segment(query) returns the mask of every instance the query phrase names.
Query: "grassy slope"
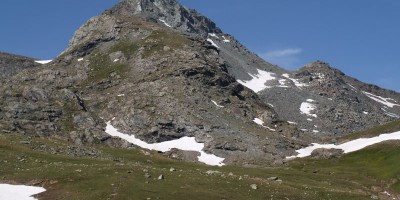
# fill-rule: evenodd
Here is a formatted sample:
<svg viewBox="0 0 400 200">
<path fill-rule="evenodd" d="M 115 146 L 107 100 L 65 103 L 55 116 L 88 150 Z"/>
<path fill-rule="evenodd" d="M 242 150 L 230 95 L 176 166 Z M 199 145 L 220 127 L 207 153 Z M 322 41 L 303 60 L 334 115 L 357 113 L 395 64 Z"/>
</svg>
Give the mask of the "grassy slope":
<svg viewBox="0 0 400 200">
<path fill-rule="evenodd" d="M 43 186 L 49 191 L 39 195 L 39 199 L 189 199 L 337 199 L 369 199 L 372 194 L 376 195 L 380 192 L 370 189 L 378 187 L 391 192 L 400 193 L 400 185 L 398 181 L 400 177 L 400 153 L 399 142 L 389 142 L 377 145 L 346 155 L 339 159 L 325 160 L 306 159 L 292 161 L 286 167 L 272 168 L 244 168 L 231 166 L 225 167 L 212 167 L 203 165 L 172 160 L 161 156 L 154 152 L 149 156 L 144 155 L 140 149 L 115 149 L 99 145 L 90 147 L 98 152 L 97 156 L 71 157 L 62 152 L 68 148 L 68 143 L 55 139 L 31 138 L 29 144 L 19 142 L 26 140 L 26 136 L 22 136 L 10 134 L 0 134 L 0 182 L 32 184 Z M 32 150 L 44 145 L 48 149 L 54 149 L 55 154 L 45 153 L 49 151 Z M 218 170 L 222 174 L 206 175 L 206 170 Z M 283 182 L 266 180 L 272 176 L 278 176 Z M 249 189 L 253 182 L 259 186 L 258 190 Z M 161 173 L 165 176 L 165 180 L 156 180 Z M 144 177 L 145 171 L 151 174 L 151 178 Z M 176 167 L 177 171 L 169 172 L 170 167 Z M 386 129 L 382 128 L 378 132 Z"/>
</svg>

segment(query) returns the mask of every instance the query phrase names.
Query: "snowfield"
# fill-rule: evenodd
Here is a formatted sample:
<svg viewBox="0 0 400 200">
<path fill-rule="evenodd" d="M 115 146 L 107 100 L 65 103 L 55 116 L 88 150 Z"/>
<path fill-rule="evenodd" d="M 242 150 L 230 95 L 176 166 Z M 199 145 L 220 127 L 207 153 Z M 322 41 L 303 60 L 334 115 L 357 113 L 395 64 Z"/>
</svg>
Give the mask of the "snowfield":
<svg viewBox="0 0 400 200">
<path fill-rule="evenodd" d="M 252 78 L 251 80 L 247 81 L 237 80 L 239 83 L 248 88 L 252 90 L 257 93 L 258 92 L 269 87 L 264 84 L 268 81 L 273 80 L 276 78 L 272 75 L 274 75 L 274 73 L 269 72 L 258 69 L 257 70 L 258 73 L 254 75 L 253 74 L 249 74 Z"/>
<path fill-rule="evenodd" d="M 400 140 L 400 131 L 392 133 L 384 134 L 371 138 L 362 138 L 354 140 L 341 144 L 337 145 L 333 144 L 321 144 L 313 143 L 311 146 L 297 150 L 295 151 L 299 154 L 298 155 L 287 157 L 287 159 L 297 158 L 301 158 L 305 157 L 310 156 L 312 152 L 316 149 L 322 148 L 327 149 L 341 149 L 345 152 L 343 153 L 348 153 L 360 150 L 368 146 L 379 143 L 384 141 L 395 140 Z"/>
<path fill-rule="evenodd" d="M 387 98 L 376 95 L 363 91 L 363 93 L 371 99 L 375 101 L 385 105 L 385 106 L 393 108 L 395 106 L 400 106 L 400 105 L 395 103 L 398 103 L 394 100 L 390 98 Z"/>
<path fill-rule="evenodd" d="M 195 151 L 200 153 L 200 156 L 198 156 L 198 161 L 204 163 L 208 165 L 217 166 L 223 166 L 224 158 L 218 157 L 212 154 L 208 154 L 201 149 L 205 148 L 203 143 L 199 143 L 195 141 L 195 137 L 183 137 L 176 140 L 167 141 L 158 143 L 154 143 L 150 144 L 137 138 L 133 135 L 126 134 L 119 132 L 116 128 L 112 126 L 110 120 L 107 124 L 105 132 L 111 136 L 118 137 L 138 146 L 146 149 L 158 151 L 165 152 L 169 151 L 174 148 L 179 149 L 185 151 Z"/>
<path fill-rule="evenodd" d="M 291 78 L 290 78 L 289 74 L 285 73 L 286 74 L 282 74 L 282 77 L 284 77 L 292 81 L 295 85 L 295 86 L 299 88 L 308 86 L 307 84 L 299 82 L 297 79 Z"/>
<path fill-rule="evenodd" d="M 313 114 L 310 112 L 316 109 L 316 106 L 313 104 L 308 102 L 312 102 L 315 100 L 308 99 L 307 102 L 303 102 L 300 107 L 300 110 L 301 114 L 305 114 L 309 116 L 311 116 L 317 118 L 317 115 L 315 114 Z"/>
<path fill-rule="evenodd" d="M 206 40 L 212 44 L 212 46 L 213 46 L 219 49 L 220 48 L 212 39 L 208 39 Z"/>
<path fill-rule="evenodd" d="M 0 184 L 0 199 L 3 200 L 35 200 L 36 198 L 30 196 L 32 196 L 46 191 L 46 189 L 39 187 L 30 186 L 18 185 Z"/>
<path fill-rule="evenodd" d="M 46 64 L 51 62 L 53 60 L 39 60 L 34 62 L 41 64 Z"/>
</svg>

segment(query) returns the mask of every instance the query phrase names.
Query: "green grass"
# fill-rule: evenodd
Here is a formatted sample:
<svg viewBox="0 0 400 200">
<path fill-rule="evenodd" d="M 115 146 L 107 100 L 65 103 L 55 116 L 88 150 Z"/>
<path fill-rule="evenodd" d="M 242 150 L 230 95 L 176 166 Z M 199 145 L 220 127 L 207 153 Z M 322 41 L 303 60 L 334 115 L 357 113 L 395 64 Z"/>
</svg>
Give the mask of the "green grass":
<svg viewBox="0 0 400 200">
<path fill-rule="evenodd" d="M 28 184 L 37 183 L 49 190 L 38 197 L 44 199 L 144 199 L 148 198 L 157 199 L 287 199 L 368 199 L 371 186 L 381 186 L 383 182 L 390 188 L 390 192 L 399 191 L 399 184 L 393 181 L 399 179 L 400 151 L 397 143 L 387 143 L 371 147 L 364 150 L 346 155 L 339 159 L 327 160 L 298 160 L 291 162 L 288 166 L 273 168 L 245 168 L 233 166 L 219 167 L 214 167 L 168 159 L 153 151 L 150 156 L 145 156 L 140 149 L 119 149 L 98 145 L 86 147 L 95 149 L 101 153 L 94 157 L 89 156 L 77 157 L 69 156 L 62 152 L 71 144 L 61 140 L 33 137 L 30 144 L 22 144 L 18 141 L 26 140 L 25 136 L 10 134 L 0 134 L 0 182 L 8 182 Z M 50 149 L 59 149 L 60 154 L 52 154 L 33 147 L 44 146 Z M 207 170 L 219 170 L 223 175 L 206 175 Z M 277 176 L 281 179 L 282 183 L 266 180 L 272 176 Z M 249 185 L 254 183 L 258 185 L 259 190 L 251 190 Z M 144 170 L 148 171 L 152 177 L 144 178 Z M 165 176 L 165 180 L 156 180 L 161 173 Z M 173 173 L 168 170 L 172 167 L 177 168 Z"/>
<path fill-rule="evenodd" d="M 122 77 L 125 77 L 127 72 L 129 72 L 129 68 L 127 64 L 113 63 L 110 59 L 108 55 L 109 54 L 100 53 L 96 53 L 90 57 L 90 64 L 89 66 L 91 69 L 87 79 L 85 81 L 84 85 L 93 84 L 97 83 L 104 80 L 108 79 L 113 72 Z"/>
<path fill-rule="evenodd" d="M 140 46 L 138 43 L 129 41 L 130 40 L 121 40 L 123 41 L 119 41 L 118 43 L 111 47 L 109 51 L 110 53 L 120 51 L 124 54 L 127 59 L 130 59 L 136 53 Z"/>
<path fill-rule="evenodd" d="M 185 45 L 189 44 L 189 40 L 175 32 L 169 31 L 163 31 L 159 30 L 161 31 L 154 31 L 147 37 L 143 40 L 141 42 L 141 46 L 143 46 L 144 48 L 143 58 L 147 58 L 155 54 L 157 54 L 161 56 L 170 53 L 175 49 L 179 49 L 184 47 Z M 165 45 L 166 46 L 167 46 L 171 49 L 167 50 L 164 50 Z"/>
</svg>

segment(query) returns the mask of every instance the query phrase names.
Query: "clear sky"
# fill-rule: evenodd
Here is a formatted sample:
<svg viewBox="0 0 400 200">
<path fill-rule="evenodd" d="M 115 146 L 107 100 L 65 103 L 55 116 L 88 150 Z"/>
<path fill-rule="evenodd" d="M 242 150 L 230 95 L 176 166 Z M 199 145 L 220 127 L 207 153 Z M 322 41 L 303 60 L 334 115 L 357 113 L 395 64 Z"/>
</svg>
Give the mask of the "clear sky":
<svg viewBox="0 0 400 200">
<path fill-rule="evenodd" d="M 307 63 L 317 60 L 324 60 L 347 74 L 367 83 L 371 83 L 400 92 L 400 0 L 394 0 L 278 0 L 178 0 L 187 7 L 193 8 L 212 19 L 223 31 L 232 35 L 251 50 L 273 64 L 277 64 L 287 69 L 297 69 Z M 115 4 L 119 0 L 2 0 L 0 11 L 0 51 L 4 51 L 42 59 L 51 59 L 58 55 L 67 45 L 75 30 L 91 17 L 99 14 L 104 10 Z"/>
</svg>

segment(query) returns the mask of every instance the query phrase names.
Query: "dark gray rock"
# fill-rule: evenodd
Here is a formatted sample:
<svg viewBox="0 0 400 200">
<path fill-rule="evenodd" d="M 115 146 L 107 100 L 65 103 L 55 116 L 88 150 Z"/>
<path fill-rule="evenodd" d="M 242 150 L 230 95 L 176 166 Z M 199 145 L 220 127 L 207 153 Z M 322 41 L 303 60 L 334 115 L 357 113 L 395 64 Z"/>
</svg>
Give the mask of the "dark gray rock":
<svg viewBox="0 0 400 200">
<path fill-rule="evenodd" d="M 17 73 L 22 70 L 39 66 L 42 64 L 36 63 L 35 63 L 33 58 L 30 58 L 22 56 L 15 55 L 7 53 L 0 52 L 0 78 L 3 79 L 7 77 L 11 76 Z"/>
<path fill-rule="evenodd" d="M 327 159 L 338 158 L 342 156 L 344 152 L 342 149 L 326 149 L 320 148 L 322 149 L 316 149 L 311 153 L 311 157 L 313 158 L 320 159 Z"/>
</svg>

